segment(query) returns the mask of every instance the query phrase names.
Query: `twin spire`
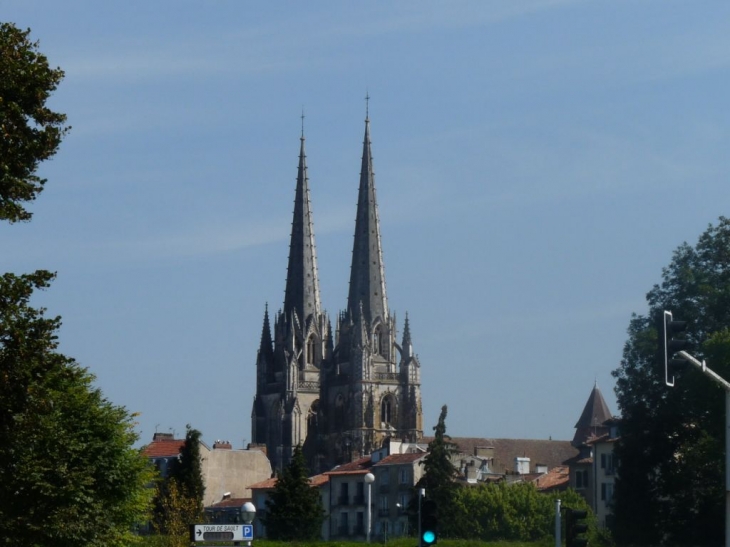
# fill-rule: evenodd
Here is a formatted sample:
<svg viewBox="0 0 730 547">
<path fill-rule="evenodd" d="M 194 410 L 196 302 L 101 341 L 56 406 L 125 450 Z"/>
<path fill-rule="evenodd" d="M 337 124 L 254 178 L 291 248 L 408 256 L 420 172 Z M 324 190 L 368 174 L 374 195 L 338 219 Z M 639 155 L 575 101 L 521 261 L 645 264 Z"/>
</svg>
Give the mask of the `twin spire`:
<svg viewBox="0 0 730 547">
<path fill-rule="evenodd" d="M 302 130 L 299 161 L 291 236 L 284 305 L 284 313 L 290 318 L 292 312 L 296 312 L 302 326 L 308 316 L 313 315 L 317 317 L 321 312 L 320 294 L 314 236 L 313 221 L 306 164 L 305 143 L 305 138 Z"/>
<path fill-rule="evenodd" d="M 361 170 L 347 309 L 347 314 L 353 321 L 362 310 L 365 320 L 369 323 L 379 318 L 383 321 L 388 320 L 388 311 L 378 211 L 377 207 L 369 124 L 369 117 L 366 117 Z M 285 294 L 284 311 L 288 318 L 295 311 L 302 325 L 310 315 L 318 316 L 321 312 L 320 295 L 312 214 L 306 163 L 305 138 L 302 128 L 301 143 Z"/>
</svg>

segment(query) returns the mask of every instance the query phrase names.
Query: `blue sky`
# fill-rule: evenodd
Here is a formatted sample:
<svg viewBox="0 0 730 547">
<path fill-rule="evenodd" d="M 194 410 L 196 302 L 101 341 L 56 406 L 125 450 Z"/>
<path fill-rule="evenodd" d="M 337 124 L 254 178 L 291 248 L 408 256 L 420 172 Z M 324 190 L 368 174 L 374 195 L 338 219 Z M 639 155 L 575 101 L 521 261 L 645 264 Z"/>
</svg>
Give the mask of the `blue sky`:
<svg viewBox="0 0 730 547">
<path fill-rule="evenodd" d="M 730 4 L 718 1 L 523 1 L 283 2 L 193 1 L 123 2 L 2 0 L 0 18 L 29 28 L 52 63 L 67 72 L 51 103 L 74 127 L 56 157 L 41 168 L 48 187 L 33 206 L 34 221 L 0 229 L 0 270 L 21 273 L 41 267 L 59 272 L 53 287 L 34 300 L 62 319 L 61 350 L 91 369 L 107 398 L 137 413 L 143 443 L 156 431 L 183 433 L 186 422 L 201 430 L 205 440 L 249 441 L 256 358 L 265 303 L 275 310 L 282 306 L 302 110 L 306 111 L 305 130 L 323 304 L 333 318 L 346 304 L 367 91 L 370 95 L 370 118 L 389 302 L 400 322 L 409 313 L 415 349 L 421 360 L 424 424 L 429 434 L 443 404 L 450 406 L 446 431 L 455 436 L 569 439 L 595 380 L 616 414 L 611 371 L 619 365 L 630 315 L 646 311 L 644 298 L 681 241 L 693 243 L 708 224 L 729 213 L 728 157 L 730 76 Z"/>
</svg>

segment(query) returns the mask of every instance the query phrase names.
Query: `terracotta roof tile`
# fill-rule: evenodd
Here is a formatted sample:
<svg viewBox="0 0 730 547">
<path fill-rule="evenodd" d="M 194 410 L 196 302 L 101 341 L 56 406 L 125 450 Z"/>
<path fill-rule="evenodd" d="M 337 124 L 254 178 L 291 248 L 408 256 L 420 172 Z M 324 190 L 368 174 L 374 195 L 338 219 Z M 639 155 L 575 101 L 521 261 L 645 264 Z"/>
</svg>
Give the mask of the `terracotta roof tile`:
<svg viewBox="0 0 730 547">
<path fill-rule="evenodd" d="M 142 448 L 142 454 L 149 458 L 172 457 L 177 456 L 185 443 L 185 439 L 172 439 L 156 440 Z"/>
<path fill-rule="evenodd" d="M 569 484 L 569 467 L 565 466 L 559 466 L 540 476 L 532 481 L 536 486 L 539 491 L 550 491 L 566 489 Z"/>
<path fill-rule="evenodd" d="M 211 505 L 208 507 L 218 509 L 222 508 L 235 507 L 239 507 L 243 506 L 246 502 L 250 502 L 252 498 L 227 498 Z"/>
<path fill-rule="evenodd" d="M 426 453 L 407 453 L 405 454 L 392 454 L 384 458 L 374 465 L 377 466 L 389 465 L 410 464 L 426 456 Z"/>
<path fill-rule="evenodd" d="M 366 456 L 357 460 L 340 465 L 325 473 L 329 475 L 336 474 L 343 474 L 347 473 L 352 474 L 363 474 L 367 473 L 372 464 L 370 456 Z"/>
<path fill-rule="evenodd" d="M 548 470 L 561 465 L 568 459 L 577 456 L 579 452 L 569 441 L 551 440 L 517 439 L 498 439 L 459 437 L 452 437 L 451 442 L 455 444 L 460 452 L 466 455 L 474 455 L 477 447 L 484 447 L 493 448 L 493 461 L 490 466 L 490 470 L 495 473 L 514 472 L 515 457 L 529 457 L 531 470 L 538 464 L 546 465 Z M 424 438 L 424 442 L 431 442 L 432 438 Z"/>
<path fill-rule="evenodd" d="M 249 489 L 258 489 L 262 490 L 274 488 L 278 479 L 274 477 L 248 486 Z M 309 478 L 310 485 L 314 487 L 318 487 L 325 484 L 329 481 L 329 477 L 325 474 L 320 474 Z"/>
</svg>

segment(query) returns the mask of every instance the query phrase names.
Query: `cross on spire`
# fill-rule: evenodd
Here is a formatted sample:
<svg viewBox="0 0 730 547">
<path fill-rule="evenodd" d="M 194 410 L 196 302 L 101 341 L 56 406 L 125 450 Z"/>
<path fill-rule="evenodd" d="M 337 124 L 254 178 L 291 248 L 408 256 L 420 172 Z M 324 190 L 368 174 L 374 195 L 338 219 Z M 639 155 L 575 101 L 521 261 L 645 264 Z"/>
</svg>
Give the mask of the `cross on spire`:
<svg viewBox="0 0 730 547">
<path fill-rule="evenodd" d="M 369 102 L 370 98 L 369 93 L 366 89 L 366 98 L 365 96 L 366 104 L 366 121 L 369 120 Z"/>
</svg>

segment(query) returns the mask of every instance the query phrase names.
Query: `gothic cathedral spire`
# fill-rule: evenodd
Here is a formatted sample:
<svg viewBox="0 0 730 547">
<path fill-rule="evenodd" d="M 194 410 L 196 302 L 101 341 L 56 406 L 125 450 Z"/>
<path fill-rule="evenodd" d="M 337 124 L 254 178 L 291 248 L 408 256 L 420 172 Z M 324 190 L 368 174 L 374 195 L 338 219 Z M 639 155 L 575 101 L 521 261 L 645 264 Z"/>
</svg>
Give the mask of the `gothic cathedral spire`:
<svg viewBox="0 0 730 547">
<path fill-rule="evenodd" d="M 284 304 L 284 313 L 289 317 L 295 311 L 302 326 L 310 315 L 318 316 L 321 311 L 320 296 L 311 205 L 307 172 L 305 148 L 305 138 L 302 133 L 301 141 L 290 245 Z"/>
<path fill-rule="evenodd" d="M 377 205 L 370 137 L 369 117 L 366 117 L 358 200 L 347 311 L 351 317 L 357 314 L 361 305 L 365 321 L 368 325 L 379 318 L 384 322 L 388 320 L 388 310 L 378 211 Z"/>
</svg>

